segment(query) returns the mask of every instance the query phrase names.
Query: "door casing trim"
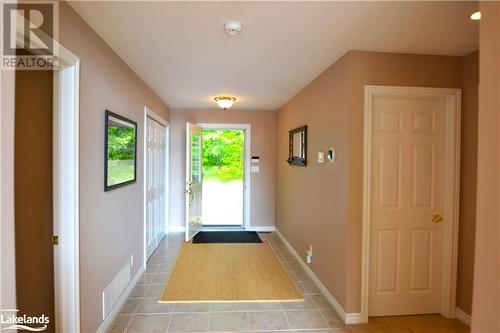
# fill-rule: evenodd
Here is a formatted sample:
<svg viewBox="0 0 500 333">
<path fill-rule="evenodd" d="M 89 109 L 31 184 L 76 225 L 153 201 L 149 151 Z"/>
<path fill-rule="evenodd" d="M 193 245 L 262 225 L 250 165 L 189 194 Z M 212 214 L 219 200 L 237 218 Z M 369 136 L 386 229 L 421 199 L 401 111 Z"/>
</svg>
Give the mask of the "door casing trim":
<svg viewBox="0 0 500 333">
<path fill-rule="evenodd" d="M 248 230 L 251 226 L 251 174 L 250 170 L 251 164 L 251 125 L 249 124 L 218 123 L 197 123 L 196 125 L 203 129 L 243 130 L 244 132 L 244 196 L 243 211 L 243 229 Z"/>
<path fill-rule="evenodd" d="M 374 96 L 397 96 L 442 98 L 446 101 L 445 122 L 445 180 L 444 215 L 450 223 L 443 223 L 443 261 L 441 303 L 441 314 L 448 318 L 455 318 L 456 304 L 457 271 L 458 251 L 459 199 L 460 169 L 460 131 L 461 89 L 412 87 L 366 85 L 364 97 L 364 153 L 363 170 L 364 174 L 363 189 L 362 251 L 361 302 L 361 315 L 363 323 L 367 323 L 369 315 L 369 284 L 370 278 L 369 273 L 370 261 L 370 227 L 371 155 L 372 100 Z"/>
<path fill-rule="evenodd" d="M 80 58 L 59 44 L 59 59 L 60 67 L 53 74 L 53 162 L 53 233 L 59 237 L 59 245 L 54 246 L 54 279 L 56 332 L 80 332 L 80 273 L 79 210 L 79 103 L 80 77 Z"/>
</svg>

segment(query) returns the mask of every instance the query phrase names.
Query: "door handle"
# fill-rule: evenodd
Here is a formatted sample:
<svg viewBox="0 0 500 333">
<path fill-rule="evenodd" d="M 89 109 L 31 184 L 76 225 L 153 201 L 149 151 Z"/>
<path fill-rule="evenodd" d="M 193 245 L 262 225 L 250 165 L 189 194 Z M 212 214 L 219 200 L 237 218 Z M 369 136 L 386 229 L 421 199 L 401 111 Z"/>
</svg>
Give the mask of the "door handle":
<svg viewBox="0 0 500 333">
<path fill-rule="evenodd" d="M 441 215 L 437 214 L 433 216 L 432 221 L 433 222 L 438 223 L 442 221 L 443 219 L 443 217 Z"/>
<path fill-rule="evenodd" d="M 187 187 L 184 191 L 185 194 L 191 195 L 192 193 L 192 183 L 188 183 L 187 186 Z"/>
</svg>

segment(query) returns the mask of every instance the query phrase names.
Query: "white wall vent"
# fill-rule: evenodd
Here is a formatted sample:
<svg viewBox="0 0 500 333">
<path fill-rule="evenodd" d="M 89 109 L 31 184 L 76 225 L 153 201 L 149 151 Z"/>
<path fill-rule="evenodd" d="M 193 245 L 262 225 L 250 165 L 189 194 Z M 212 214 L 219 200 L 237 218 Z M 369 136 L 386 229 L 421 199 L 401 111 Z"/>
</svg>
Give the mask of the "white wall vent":
<svg viewBox="0 0 500 333">
<path fill-rule="evenodd" d="M 102 315 L 103 315 L 102 319 L 105 319 L 110 313 L 122 294 L 126 289 L 130 282 L 131 268 L 130 261 L 127 261 L 120 271 L 113 279 L 104 290 L 102 294 L 102 308 L 103 310 Z"/>
</svg>

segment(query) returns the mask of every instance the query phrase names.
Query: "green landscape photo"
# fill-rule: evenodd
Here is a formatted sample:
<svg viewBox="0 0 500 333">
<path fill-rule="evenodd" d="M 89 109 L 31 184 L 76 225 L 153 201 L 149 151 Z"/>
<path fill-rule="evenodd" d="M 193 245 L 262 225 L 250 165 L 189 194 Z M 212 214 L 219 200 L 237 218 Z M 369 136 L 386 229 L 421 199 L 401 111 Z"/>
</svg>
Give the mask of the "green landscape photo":
<svg viewBox="0 0 500 333">
<path fill-rule="evenodd" d="M 110 115 L 108 118 L 107 131 L 107 186 L 110 187 L 135 180 L 136 138 L 136 128 L 135 124 L 130 123 Z"/>
</svg>

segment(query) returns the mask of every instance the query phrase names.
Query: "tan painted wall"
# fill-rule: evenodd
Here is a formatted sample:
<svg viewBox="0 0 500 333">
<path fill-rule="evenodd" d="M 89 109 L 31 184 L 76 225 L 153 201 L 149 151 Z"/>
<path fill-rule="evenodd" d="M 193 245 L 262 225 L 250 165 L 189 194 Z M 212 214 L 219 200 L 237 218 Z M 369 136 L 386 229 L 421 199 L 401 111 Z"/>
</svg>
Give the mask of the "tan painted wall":
<svg viewBox="0 0 500 333">
<path fill-rule="evenodd" d="M 7 309 L 16 309 L 15 253 L 14 207 L 14 146 L 13 142 L 14 138 L 15 92 L 15 71 L 0 71 L 0 157 L 0 255 L 0 260 L 1 264 L 0 275 L 0 308 Z"/>
<path fill-rule="evenodd" d="M 15 114 L 14 184 L 15 204 L 16 286 L 17 306 L 20 311 L 19 315 L 36 316 L 44 314 L 50 318 L 46 332 L 54 332 L 54 294 L 53 249 L 52 241 L 53 229 L 52 172 L 52 114 L 53 110 L 52 97 L 53 72 L 49 71 L 22 71 L 16 71 Z"/>
<path fill-rule="evenodd" d="M 82 332 L 95 332 L 101 323 L 102 309 L 102 291 L 133 254 L 135 259 L 132 269 L 133 277 L 142 264 L 143 252 L 143 182 L 141 177 L 143 170 L 143 118 L 144 106 L 147 106 L 157 113 L 168 118 L 168 108 L 146 85 L 78 15 L 67 3 L 60 3 L 60 39 L 62 44 L 81 58 L 80 87 L 80 238 L 81 328 Z M 138 182 L 109 192 L 103 191 L 104 175 L 104 114 L 105 108 L 138 122 L 137 170 Z"/>
<path fill-rule="evenodd" d="M 391 85 L 458 88 L 462 87 L 462 59 L 457 57 L 431 56 L 350 51 L 341 58 L 288 102 L 278 113 L 277 225 L 299 254 L 303 255 L 308 244 L 313 245 L 315 257 L 312 268 L 339 303 L 349 314 L 360 311 L 363 162 L 363 117 L 365 85 Z M 287 155 L 287 131 L 299 125 L 309 125 L 308 139 L 309 159 L 310 163 L 307 168 L 289 167 L 284 161 Z M 315 155 L 319 150 L 324 151 L 332 146 L 337 149 L 338 158 L 335 164 L 318 165 L 315 161 Z"/>
<path fill-rule="evenodd" d="M 477 161 L 477 126 L 478 104 L 479 66 L 479 53 L 476 52 L 462 58 L 462 102 L 461 137 L 461 156 L 460 207 L 459 214 L 460 218 L 459 231 L 459 250 L 457 274 L 457 306 L 467 314 L 471 314 L 473 281 L 476 209 Z"/>
<path fill-rule="evenodd" d="M 476 237 L 473 304 L 472 313 L 472 332 L 500 332 L 500 187 L 500 149 L 499 145 L 500 139 L 500 2 L 480 2 L 482 17 L 480 24 L 480 79 L 479 102 L 478 131 L 478 161 L 477 165 L 478 177 L 477 190 Z"/>
<path fill-rule="evenodd" d="M 216 109 L 212 110 L 188 109 L 172 109 L 170 113 L 170 123 L 171 127 L 170 138 L 170 168 L 171 196 L 170 206 L 171 208 L 170 223 L 172 227 L 185 227 L 185 196 L 184 192 L 185 184 L 185 150 L 186 122 L 197 123 L 218 123 L 251 124 L 251 154 L 261 156 L 260 173 L 251 173 L 251 209 L 250 214 L 251 226 L 275 226 L 275 200 L 276 130 L 276 112 L 270 111 L 260 111 L 232 109 L 226 112 Z"/>
<path fill-rule="evenodd" d="M 277 182 L 277 227 L 300 255 L 305 256 L 306 249 L 309 244 L 313 245 L 314 258 L 311 268 L 340 304 L 345 307 L 347 296 L 346 286 L 347 282 L 347 205 L 348 185 L 347 181 L 349 144 L 348 139 L 349 116 L 347 95 L 349 94 L 349 73 L 350 57 L 344 56 L 313 81 L 282 108 L 278 111 Z M 286 160 L 288 156 L 288 130 L 308 124 L 308 167 L 289 166 Z M 327 149 L 332 146 L 336 148 L 337 160 L 334 165 L 326 164 L 320 165 L 315 162 L 316 152 Z"/>
</svg>

